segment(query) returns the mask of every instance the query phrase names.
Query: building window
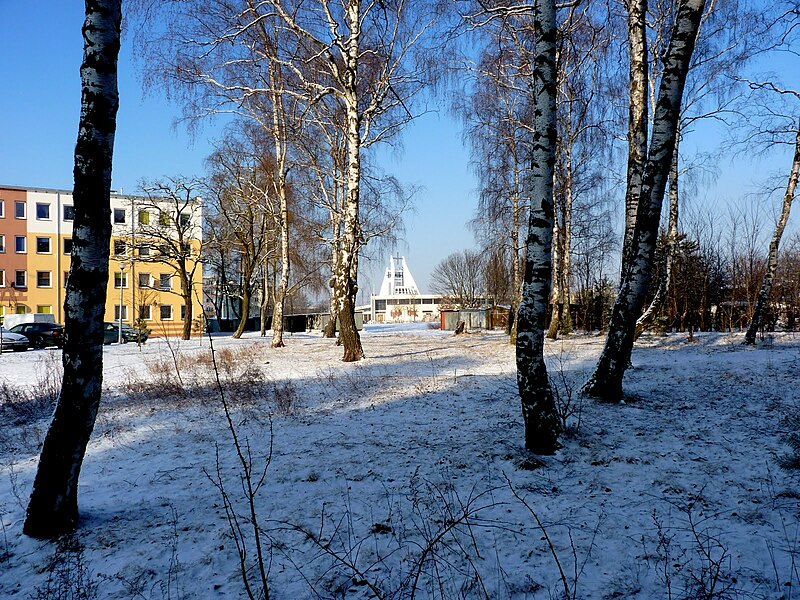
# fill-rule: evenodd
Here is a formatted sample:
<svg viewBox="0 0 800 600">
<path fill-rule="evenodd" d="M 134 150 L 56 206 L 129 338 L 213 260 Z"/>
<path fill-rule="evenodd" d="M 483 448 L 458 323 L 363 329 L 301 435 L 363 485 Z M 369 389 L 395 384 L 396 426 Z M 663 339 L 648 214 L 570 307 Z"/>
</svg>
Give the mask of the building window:
<svg viewBox="0 0 800 600">
<path fill-rule="evenodd" d="M 139 251 L 138 249 L 139 256 L 150 256 L 150 245 L 148 244 L 140 244 L 139 247 Z"/>
<path fill-rule="evenodd" d="M 0 253 L 5 253 L 5 235 L 0 235 Z"/>
<path fill-rule="evenodd" d="M 164 211 L 160 211 L 159 214 L 159 225 L 164 226 L 169 226 L 170 224 L 170 214 Z"/>
<path fill-rule="evenodd" d="M 15 201 L 15 218 L 20 219 L 26 219 L 26 202 L 22 201 Z"/>
<path fill-rule="evenodd" d="M 26 253 L 26 236 L 15 236 L 15 253 Z"/>
<path fill-rule="evenodd" d="M 159 289 L 164 291 L 172 289 L 172 274 L 160 274 L 159 279 Z"/>
<path fill-rule="evenodd" d="M 63 221 L 74 221 L 75 212 L 74 205 L 63 205 Z"/>
<path fill-rule="evenodd" d="M 123 288 L 127 288 L 127 274 L 123 272 L 115 272 L 114 277 L 114 287 L 117 289 Z"/>
<path fill-rule="evenodd" d="M 152 320 L 152 309 L 151 305 L 139 305 L 139 320 Z"/>
<path fill-rule="evenodd" d="M 139 287 L 144 288 L 148 288 L 152 286 L 151 277 L 150 273 L 139 273 L 138 278 L 138 283 Z"/>
<path fill-rule="evenodd" d="M 1 199 L 0 200 L 0 218 L 4 218 L 5 216 L 5 201 Z"/>
<path fill-rule="evenodd" d="M 51 271 L 37 271 L 37 288 L 48 288 L 52 287 L 51 276 Z"/>
<path fill-rule="evenodd" d="M 127 245 L 125 240 L 115 239 L 113 243 L 114 255 L 125 255 L 127 250 Z"/>
<path fill-rule="evenodd" d="M 170 248 L 169 244 L 159 244 L 157 248 L 160 256 L 168 256 L 170 253 Z"/>
<path fill-rule="evenodd" d="M 67 255 L 71 254 L 73 246 L 73 242 L 72 238 L 65 238 L 63 241 L 63 254 Z"/>
<path fill-rule="evenodd" d="M 5 272 L 4 270 L 0 270 L 0 287 L 5 287 Z"/>
<path fill-rule="evenodd" d="M 160 320 L 172 320 L 173 316 L 172 312 L 172 305 L 160 305 Z"/>
<path fill-rule="evenodd" d="M 25 270 L 15 270 L 15 276 L 14 287 L 19 288 L 27 288 L 27 274 Z"/>
<path fill-rule="evenodd" d="M 49 254 L 51 251 L 51 241 L 49 237 L 36 237 L 36 252 L 42 254 Z"/>
<path fill-rule="evenodd" d="M 114 320 L 119 321 L 120 319 L 124 321 L 128 319 L 128 309 L 127 305 L 115 305 L 114 310 Z"/>
<path fill-rule="evenodd" d="M 40 314 L 52 314 L 52 306 L 50 305 L 37 305 L 37 307 L 36 312 Z"/>
<path fill-rule="evenodd" d="M 39 220 L 50 220 L 50 203 L 36 203 L 36 218 Z"/>
<path fill-rule="evenodd" d="M 138 214 L 138 221 L 140 225 L 149 225 L 150 223 L 150 214 L 148 211 L 144 210 L 140 210 Z"/>
<path fill-rule="evenodd" d="M 183 322 L 186 318 L 186 305 L 181 305 L 180 308 L 180 318 Z"/>
<path fill-rule="evenodd" d="M 126 220 L 125 209 L 114 209 L 113 214 L 113 220 L 114 224 L 125 224 Z"/>
<path fill-rule="evenodd" d="M 190 215 L 187 213 L 181 212 L 180 214 L 179 212 L 179 217 L 178 221 L 181 228 L 185 228 L 189 225 L 190 219 Z"/>
</svg>

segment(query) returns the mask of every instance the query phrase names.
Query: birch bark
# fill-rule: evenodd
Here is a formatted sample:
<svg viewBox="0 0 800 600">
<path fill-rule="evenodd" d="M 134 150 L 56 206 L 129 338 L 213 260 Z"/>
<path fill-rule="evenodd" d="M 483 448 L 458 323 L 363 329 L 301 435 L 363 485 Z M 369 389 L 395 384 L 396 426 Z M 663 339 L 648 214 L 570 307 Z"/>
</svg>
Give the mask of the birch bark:
<svg viewBox="0 0 800 600">
<path fill-rule="evenodd" d="M 530 191 L 531 205 L 526 243 L 526 259 L 522 298 L 518 312 L 516 349 L 517 379 L 525 431 L 525 447 L 536 454 L 553 454 L 559 447 L 557 439 L 560 429 L 543 354 L 544 346 L 544 329 L 550 292 L 552 267 L 553 203 L 553 181 L 557 135 L 556 108 L 556 9 L 554 0 L 537 0 L 534 23 L 536 38 L 534 81 L 535 110 Z"/>
<path fill-rule="evenodd" d="M 679 154 L 680 134 L 677 135 L 669 177 L 669 214 L 666 246 L 664 250 L 664 259 L 655 295 L 647 309 L 637 321 L 635 333 L 636 340 L 658 315 L 662 310 L 666 301 L 671 283 L 672 269 L 678 239 L 679 193 Z"/>
<path fill-rule="evenodd" d="M 38 538 L 52 538 L 75 529 L 78 519 L 78 480 L 87 445 L 94 426 L 101 397 L 103 354 L 103 320 L 108 272 L 111 229 L 110 197 L 112 162 L 118 103 L 117 62 L 120 45 L 121 0 L 85 0 L 84 53 L 81 69 L 82 95 L 78 137 L 75 150 L 73 251 L 65 302 L 65 340 L 63 355 L 64 376 L 56 409 L 44 442 L 23 529 L 25 534 Z"/>
<path fill-rule="evenodd" d="M 667 54 L 654 115 L 652 139 L 642 178 L 635 223 L 627 252 L 623 254 L 620 288 L 614 307 L 604 348 L 594 373 L 582 390 L 586 394 L 608 402 L 621 401 L 623 397 L 622 382 L 625 371 L 629 364 L 634 338 L 636 320 L 642 309 L 650 280 L 664 193 L 675 144 L 684 86 L 705 0 L 682 0 L 678 9 Z"/>
<path fill-rule="evenodd" d="M 768 304 L 777 267 L 779 245 L 789 217 L 792 203 L 795 195 L 800 169 L 800 120 L 797 129 L 794 155 L 787 187 L 783 201 L 781 213 L 770 244 L 767 268 L 755 305 L 753 314 L 745 336 L 745 344 L 755 345 L 757 332 L 763 325 L 766 308 Z"/>
<path fill-rule="evenodd" d="M 624 265 L 630 250 L 636 219 L 637 209 L 641 196 L 642 178 L 647 158 L 648 138 L 648 86 L 649 88 L 647 37 L 646 32 L 647 0 L 628 0 L 628 25 L 629 47 L 629 103 L 628 140 L 627 183 L 625 202 L 625 224 L 622 255 Z"/>
</svg>

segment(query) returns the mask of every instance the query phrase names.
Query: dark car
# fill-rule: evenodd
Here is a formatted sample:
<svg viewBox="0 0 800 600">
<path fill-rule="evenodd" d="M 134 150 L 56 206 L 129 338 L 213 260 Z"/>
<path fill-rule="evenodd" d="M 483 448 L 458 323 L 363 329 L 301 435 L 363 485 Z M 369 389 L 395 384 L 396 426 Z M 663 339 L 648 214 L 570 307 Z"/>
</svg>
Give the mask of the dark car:
<svg viewBox="0 0 800 600">
<path fill-rule="evenodd" d="M 121 335 L 122 343 L 133 342 L 138 342 L 143 343 L 147 341 L 149 332 L 147 329 L 136 329 L 128 325 L 123 323 L 121 329 L 122 337 Z M 120 340 L 120 331 L 118 323 L 105 322 L 104 325 L 104 344 L 111 344 Z"/>
<path fill-rule="evenodd" d="M 53 323 L 41 322 L 18 324 L 10 329 L 11 332 L 23 335 L 28 338 L 31 347 L 38 349 L 55 346 L 63 349 L 64 337 L 64 327 Z"/>
<path fill-rule="evenodd" d="M 0 352 L 7 349 L 10 349 L 16 352 L 21 352 L 27 350 L 29 345 L 29 340 L 23 335 L 14 333 L 0 325 Z"/>
</svg>

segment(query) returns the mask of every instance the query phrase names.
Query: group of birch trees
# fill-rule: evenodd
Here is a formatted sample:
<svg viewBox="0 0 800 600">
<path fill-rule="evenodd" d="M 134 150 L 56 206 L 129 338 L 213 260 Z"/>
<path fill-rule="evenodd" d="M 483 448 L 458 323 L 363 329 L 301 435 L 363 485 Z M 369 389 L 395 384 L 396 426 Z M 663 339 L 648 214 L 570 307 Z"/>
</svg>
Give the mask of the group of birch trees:
<svg viewBox="0 0 800 600">
<path fill-rule="evenodd" d="M 405 197 L 392 180 L 369 170 L 368 157 L 371 147 L 392 140 L 414 116 L 417 96 L 432 82 L 429 47 L 436 41 L 427 31 L 436 24 L 435 2 L 338 0 L 292 1 L 213 0 L 148 2 L 143 47 L 148 73 L 181 97 L 187 118 L 193 121 L 220 114 L 234 115 L 232 127 L 238 132 L 225 141 L 211 159 L 211 192 L 220 233 L 216 248 L 234 247 L 241 270 L 243 304 L 248 305 L 256 282 L 261 282 L 272 309 L 273 347 L 282 346 L 283 308 L 290 290 L 292 263 L 315 252 L 298 251 L 297 237 L 315 231 L 319 243 L 326 244 L 332 314 L 337 317 L 345 361 L 357 361 L 364 355 L 354 319 L 360 251 L 371 238 L 392 230 L 397 213 L 384 208 Z M 242 323 L 235 334 L 240 335 L 248 310 L 243 309 Z"/>
<path fill-rule="evenodd" d="M 606 241 L 588 249 L 595 269 L 607 267 L 609 227 L 596 222 L 574 228 L 573 222 L 585 222 L 587 214 L 612 216 L 604 210 L 615 186 L 624 188 L 624 219 L 619 280 L 603 352 L 582 393 L 608 402 L 623 399 L 623 376 L 628 367 L 635 338 L 664 311 L 672 282 L 689 272 L 698 243 L 681 231 L 679 183 L 692 168 L 682 169 L 679 141 L 690 140 L 702 120 L 715 119 L 726 124 L 748 122 L 749 88 L 793 94 L 771 83 L 747 82 L 743 76 L 749 61 L 780 49 L 791 49 L 791 38 L 798 26 L 798 12 L 791 2 L 769 5 L 741 0 L 626 1 L 601 3 L 567 2 L 560 4 L 543 0 L 530 4 L 477 2 L 468 20 L 484 39 L 472 70 L 472 95 L 457 105 L 470 129 L 473 158 L 481 185 L 476 232 L 487 249 L 501 239 L 513 280 L 511 305 L 518 318 L 512 338 L 517 348 L 518 380 L 526 432 L 526 447 L 537 452 L 554 452 L 558 433 L 550 389 L 542 355 L 545 324 L 549 338 L 570 331 L 574 280 L 572 257 L 586 261 L 586 240 Z M 778 246 L 787 222 L 797 180 L 798 157 L 796 146 L 789 180 L 756 297 L 752 300 L 747 343 L 753 343 L 764 318 L 778 264 Z M 623 150 L 627 158 L 624 176 L 614 181 L 616 157 Z M 690 299 L 685 285 L 684 317 L 696 313 L 696 294 Z M 796 121 L 779 132 L 793 142 L 798 129 Z M 707 304 L 712 268 L 708 265 L 703 293 Z M 760 131 L 776 132 L 775 120 Z M 662 206 L 668 217 L 662 228 Z M 725 289 L 719 279 L 712 284 Z"/>
</svg>

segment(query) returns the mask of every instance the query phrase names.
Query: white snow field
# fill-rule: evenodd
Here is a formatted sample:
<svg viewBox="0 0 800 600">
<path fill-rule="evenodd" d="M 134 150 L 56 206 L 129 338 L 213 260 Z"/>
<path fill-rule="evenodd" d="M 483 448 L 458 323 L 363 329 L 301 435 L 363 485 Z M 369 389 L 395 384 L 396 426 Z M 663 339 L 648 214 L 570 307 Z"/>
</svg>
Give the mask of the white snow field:
<svg viewBox="0 0 800 600">
<path fill-rule="evenodd" d="M 524 452 L 513 348 L 499 331 L 458 336 L 424 327 L 368 327 L 362 337 L 367 360 L 345 365 L 334 342 L 309 333 L 287 336 L 285 349 L 270 349 L 269 337 L 213 338 L 220 379 L 243 451 L 250 447 L 253 486 L 259 483 L 271 447 L 271 461 L 253 502 L 261 540 L 270 599 L 341 598 L 637 598 L 646 599 L 725 598 L 790 599 L 800 593 L 800 473 L 780 469 L 779 458 L 788 451 L 786 418 L 800 409 L 800 338 L 784 332 L 746 349 L 739 334 L 701 334 L 688 344 L 685 335 L 645 336 L 636 346 L 625 384 L 628 401 L 607 406 L 578 398 L 577 390 L 591 372 L 604 339 L 578 334 L 546 345 L 551 375 L 565 397 L 564 382 L 573 388 L 571 426 L 562 449 L 539 465 Z M 185 342 L 152 340 L 140 349 L 131 343 L 104 349 L 105 395 L 79 480 L 80 527 L 71 540 L 58 544 L 30 539 L 20 533 L 40 447 L 50 418 L 47 407 L 24 398 L 47 391 L 60 359 L 55 349 L 0 356 L 0 598 L 246 598 L 237 546 L 226 512 L 237 515 L 246 571 L 254 598 L 261 594 L 250 508 L 242 490 L 242 470 L 215 384 L 208 339 Z"/>
</svg>

